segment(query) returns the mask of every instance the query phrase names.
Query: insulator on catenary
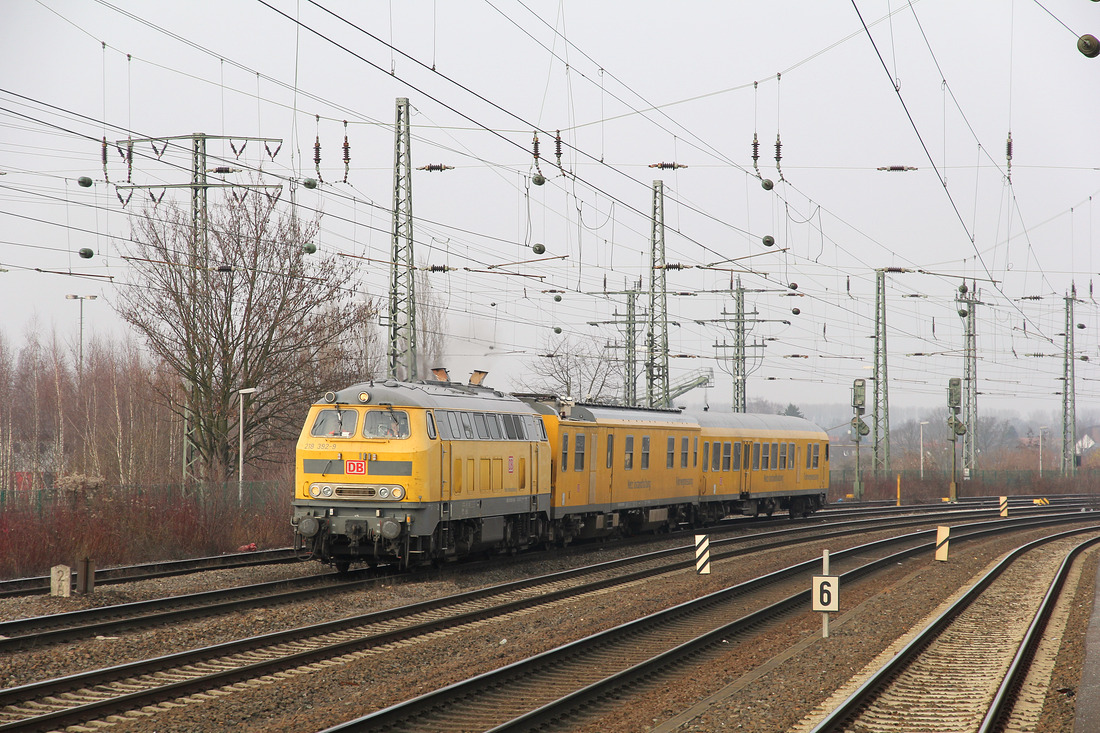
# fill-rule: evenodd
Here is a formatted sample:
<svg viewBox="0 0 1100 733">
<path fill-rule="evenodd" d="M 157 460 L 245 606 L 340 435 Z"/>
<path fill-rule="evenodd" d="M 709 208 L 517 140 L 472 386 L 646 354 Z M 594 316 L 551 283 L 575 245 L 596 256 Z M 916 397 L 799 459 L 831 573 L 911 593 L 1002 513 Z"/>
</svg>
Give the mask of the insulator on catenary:
<svg viewBox="0 0 1100 733">
<path fill-rule="evenodd" d="M 282 143 L 280 142 L 273 153 L 270 148 L 265 141 L 265 150 L 269 156 L 272 161 L 281 149 Z"/>
<path fill-rule="evenodd" d="M 242 142 L 243 143 L 239 151 L 236 147 L 231 139 L 229 142 L 232 151 L 238 160 L 243 153 L 247 145 L 247 140 Z"/>
<path fill-rule="evenodd" d="M 428 272 L 446 272 L 456 269 L 443 265 L 431 265 L 425 268 Z"/>
<path fill-rule="evenodd" d="M 350 147 L 347 134 L 347 121 L 344 119 L 344 128 L 343 157 L 345 168 L 343 182 L 347 183 L 348 176 L 350 168 Z"/>
<path fill-rule="evenodd" d="M 886 166 L 878 167 L 877 170 L 882 171 L 897 172 L 918 170 L 913 166 L 895 165 Z"/>
<path fill-rule="evenodd" d="M 1007 175 L 1009 181 L 1011 181 L 1011 168 L 1013 153 L 1013 143 L 1010 131 L 1007 136 L 1006 147 Z"/>
<path fill-rule="evenodd" d="M 315 167 L 318 180 L 322 183 L 324 183 L 320 170 L 321 156 L 321 145 L 319 139 L 319 134 L 315 135 L 314 157 Z M 319 125 L 319 115 L 316 115 L 316 120 Z"/>
<path fill-rule="evenodd" d="M 102 162 L 104 173 L 104 177 L 105 181 L 109 183 L 109 178 L 107 170 L 107 142 L 106 137 L 103 137 L 102 142 Z"/>
<path fill-rule="evenodd" d="M 684 164 L 679 164 L 675 162 L 659 162 L 661 163 L 650 164 L 649 167 L 664 170 L 673 170 L 689 167 Z"/>
<path fill-rule="evenodd" d="M 127 168 L 127 183 L 132 182 L 133 145 L 133 141 L 128 141 L 126 154 Z"/>
<path fill-rule="evenodd" d="M 445 164 L 429 164 L 420 167 L 416 170 L 420 170 L 432 172 L 439 172 L 454 169 L 454 166 L 450 166 Z"/>
<path fill-rule="evenodd" d="M 759 161 L 759 147 L 760 145 L 757 133 L 755 131 L 754 134 L 752 144 L 752 158 L 754 167 L 759 177 L 758 159 Z"/>
<path fill-rule="evenodd" d="M 537 133 L 535 133 L 533 137 L 533 156 L 535 160 L 537 165 L 540 155 L 540 145 Z"/>
<path fill-rule="evenodd" d="M 561 170 L 562 166 L 561 162 L 562 150 L 562 142 L 560 134 L 560 130 L 556 131 L 555 146 L 555 154 L 557 162 L 557 165 Z"/>
</svg>

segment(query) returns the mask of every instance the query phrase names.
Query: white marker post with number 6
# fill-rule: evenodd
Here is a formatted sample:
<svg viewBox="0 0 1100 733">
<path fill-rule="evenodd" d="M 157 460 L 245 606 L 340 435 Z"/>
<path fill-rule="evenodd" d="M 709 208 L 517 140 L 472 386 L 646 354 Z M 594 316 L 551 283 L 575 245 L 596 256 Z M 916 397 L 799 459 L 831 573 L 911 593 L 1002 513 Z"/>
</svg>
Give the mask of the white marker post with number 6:
<svg viewBox="0 0 1100 733">
<path fill-rule="evenodd" d="M 829 638 L 829 612 L 839 611 L 839 576 L 829 575 L 829 550 L 823 550 L 822 566 L 823 574 L 812 576 L 812 611 L 823 612 L 823 624 L 822 628 L 823 638 Z"/>
</svg>

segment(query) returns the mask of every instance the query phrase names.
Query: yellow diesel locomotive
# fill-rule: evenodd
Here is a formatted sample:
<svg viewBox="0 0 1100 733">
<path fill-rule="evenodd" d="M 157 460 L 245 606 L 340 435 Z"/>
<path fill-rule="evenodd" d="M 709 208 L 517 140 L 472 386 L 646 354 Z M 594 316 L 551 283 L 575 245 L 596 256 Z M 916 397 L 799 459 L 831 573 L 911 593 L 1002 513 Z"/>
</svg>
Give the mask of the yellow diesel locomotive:
<svg viewBox="0 0 1100 733">
<path fill-rule="evenodd" d="M 702 526 L 732 514 L 768 514 L 786 509 L 792 517 L 809 515 L 824 505 L 828 486 L 828 438 L 824 431 L 805 419 L 783 416 L 661 410 L 575 404 L 551 398 L 505 394 L 472 382 L 465 385 L 444 380 L 409 383 L 392 381 L 364 383 L 328 394 L 311 408 L 297 445 L 293 523 L 296 545 L 344 572 L 353 562 L 394 563 L 401 567 L 457 559 L 477 552 L 505 552 L 580 539 Z"/>
</svg>

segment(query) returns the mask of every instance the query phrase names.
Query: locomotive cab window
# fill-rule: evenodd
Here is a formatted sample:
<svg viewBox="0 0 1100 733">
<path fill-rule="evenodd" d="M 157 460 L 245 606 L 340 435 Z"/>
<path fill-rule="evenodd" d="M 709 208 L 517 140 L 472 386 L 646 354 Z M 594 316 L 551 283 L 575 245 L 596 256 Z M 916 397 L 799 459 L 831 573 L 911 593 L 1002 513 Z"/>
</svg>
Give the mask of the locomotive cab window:
<svg viewBox="0 0 1100 733">
<path fill-rule="evenodd" d="M 410 437 L 408 415 L 404 411 L 382 410 L 372 410 L 367 413 L 364 426 L 364 437 L 371 437 L 396 438 L 401 439 Z"/>
<path fill-rule="evenodd" d="M 561 470 L 564 471 L 568 470 L 569 442 L 569 433 L 563 433 L 561 437 Z"/>
<path fill-rule="evenodd" d="M 611 469 L 613 466 L 614 442 L 614 432 L 607 435 L 606 452 L 606 468 Z"/>
<path fill-rule="evenodd" d="M 583 433 L 579 433 L 575 436 L 574 461 L 574 471 L 583 471 L 585 467 L 586 437 Z"/>
<path fill-rule="evenodd" d="M 703 442 L 703 449 L 702 470 L 707 473 L 709 466 L 709 456 L 710 442 Z"/>
<path fill-rule="evenodd" d="M 358 411 L 349 409 L 338 410 L 334 409 L 324 409 L 317 414 L 310 434 L 315 437 L 340 437 L 349 438 L 355 434 L 358 418 Z"/>
</svg>

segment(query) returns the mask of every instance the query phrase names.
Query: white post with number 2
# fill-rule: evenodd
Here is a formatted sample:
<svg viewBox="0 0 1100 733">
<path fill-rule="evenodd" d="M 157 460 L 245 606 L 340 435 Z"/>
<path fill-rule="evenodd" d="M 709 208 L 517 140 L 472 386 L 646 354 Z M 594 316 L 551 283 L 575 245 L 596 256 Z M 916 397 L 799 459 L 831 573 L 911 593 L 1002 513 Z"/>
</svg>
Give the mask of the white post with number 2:
<svg viewBox="0 0 1100 733">
<path fill-rule="evenodd" d="M 839 576 L 829 575 L 829 551 L 824 549 L 822 560 L 822 575 L 815 575 L 812 579 L 812 610 L 823 612 L 823 638 L 829 638 L 829 612 L 839 611 Z"/>
</svg>

